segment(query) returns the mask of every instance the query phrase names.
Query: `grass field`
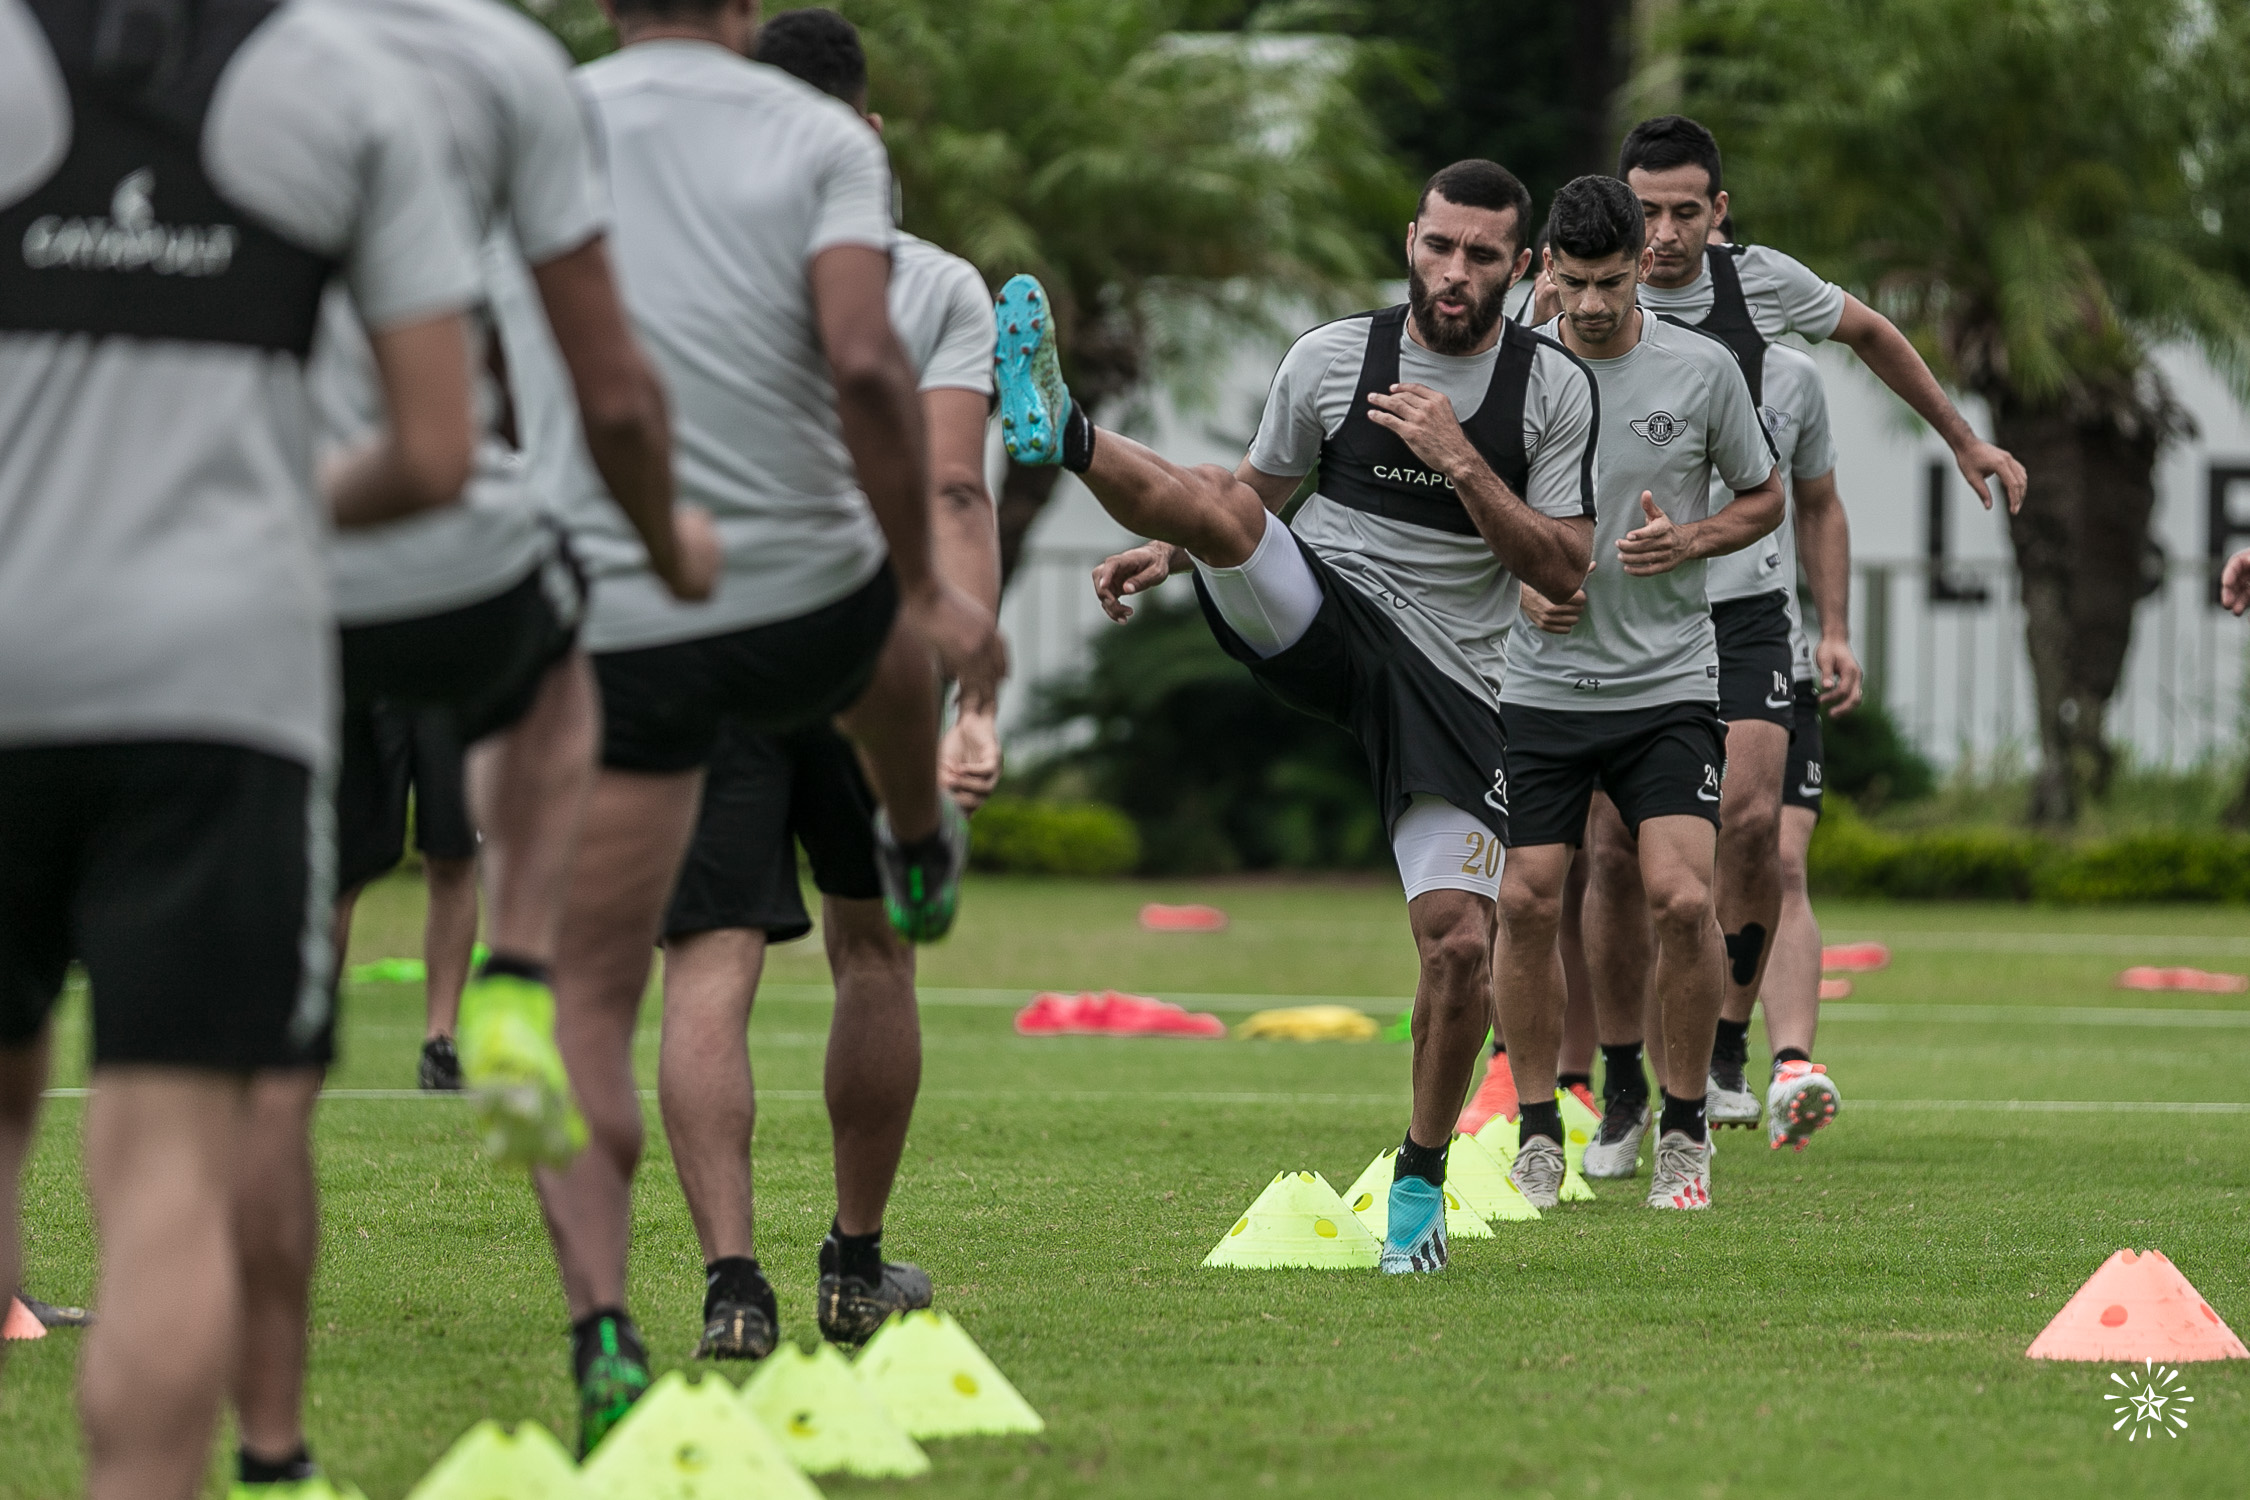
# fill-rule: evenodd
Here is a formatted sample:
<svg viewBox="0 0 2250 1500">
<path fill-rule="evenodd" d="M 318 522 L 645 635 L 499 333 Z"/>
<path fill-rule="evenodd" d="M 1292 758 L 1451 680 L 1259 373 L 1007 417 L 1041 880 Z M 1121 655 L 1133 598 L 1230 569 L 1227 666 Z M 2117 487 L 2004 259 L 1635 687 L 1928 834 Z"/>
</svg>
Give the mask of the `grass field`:
<svg viewBox="0 0 2250 1500">
<path fill-rule="evenodd" d="M 1207 1272 L 1196 1263 L 1276 1169 L 1317 1168 L 1340 1186 L 1404 1128 L 1404 1046 L 1017 1039 L 1008 1019 L 1034 988 L 1131 988 L 1235 1018 L 1274 995 L 1352 996 L 1387 1019 L 1411 992 L 1412 958 L 1396 888 L 1373 884 L 1108 884 L 980 879 L 959 934 L 926 958 L 927 1080 L 885 1245 L 931 1269 L 941 1297 L 1048 1419 L 1044 1438 L 939 1444 L 927 1497 L 1041 1495 L 2136 1496 L 2240 1494 L 2250 1453 L 2250 1366 L 2191 1365 L 2192 1427 L 2176 1441 L 2128 1443 L 2109 1428 L 2106 1367 L 2035 1365 L 2021 1351 L 2078 1284 L 2116 1247 L 2161 1247 L 2240 1332 L 2250 1329 L 2250 1009 L 2233 997 L 2126 995 L 2109 986 L 2126 963 L 2250 966 L 2250 925 L 2239 910 L 1824 906 L 1830 938 L 1888 940 L 1897 959 L 1830 1014 L 1820 1049 L 1846 1091 L 1844 1117 L 1803 1156 L 1774 1155 L 1743 1132 L 1723 1137 L 1708 1215 L 1654 1215 L 1638 1206 L 1647 1178 L 1456 1250 L 1446 1275 L 1393 1281 L 1371 1273 Z M 472 1419 L 535 1417 L 571 1433 L 561 1297 L 528 1187 L 479 1163 L 457 1102 L 358 1095 L 326 1103 L 318 1124 L 327 1231 L 315 1313 L 311 1437 L 324 1461 L 379 1500 L 397 1497 Z M 816 946 L 781 953 L 751 1032 L 764 1106 L 759 1125 L 760 1254 L 779 1283 L 787 1333 L 810 1340 L 814 1248 L 832 1205 L 818 1077 L 828 1010 Z M 12 1347 L 0 1385 L 0 1498 L 71 1494 L 79 1465 L 70 1401 L 74 1334 Z M 632 1299 L 661 1367 L 684 1363 L 698 1323 L 701 1267 L 650 1099 L 650 1149 L 639 1184 Z M 76 1158 L 82 1102 L 54 1098 L 27 1187 L 28 1285 L 53 1300 L 92 1295 L 92 1239 Z M 420 1032 L 418 987 L 352 991 L 337 1090 L 405 1089 Z M 394 880 L 365 902 L 355 957 L 418 950 L 418 891 Z M 1147 899 L 1212 899 L 1234 918 L 1217 936 L 1144 935 L 1132 918 Z M 82 1083 L 82 1003 L 65 1015 L 58 1085 Z M 640 1061 L 653 1081 L 653 1006 Z"/>
</svg>

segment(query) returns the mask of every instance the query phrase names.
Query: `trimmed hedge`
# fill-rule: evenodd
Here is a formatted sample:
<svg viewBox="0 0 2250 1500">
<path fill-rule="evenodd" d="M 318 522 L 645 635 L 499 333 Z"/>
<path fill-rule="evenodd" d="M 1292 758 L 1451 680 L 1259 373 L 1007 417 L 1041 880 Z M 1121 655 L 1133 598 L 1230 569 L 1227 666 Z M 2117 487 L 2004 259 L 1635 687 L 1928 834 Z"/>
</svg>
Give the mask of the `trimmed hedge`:
<svg viewBox="0 0 2250 1500">
<path fill-rule="evenodd" d="M 1131 820 L 1115 808 L 1096 802 L 1054 802 L 1002 796 L 991 799 L 971 818 L 971 863 L 978 869 L 1002 872 L 1075 876 L 1116 876 L 1132 872 L 1141 860 L 1140 835 Z"/>
<path fill-rule="evenodd" d="M 2219 831 L 2146 833 L 2078 843 L 2002 828 L 1948 829 L 1895 833 L 1875 828 L 1857 815 L 1848 800 L 1832 796 L 1810 849 L 1808 879 L 1816 894 L 1914 899 L 2036 900 L 2071 905 L 2117 902 L 2250 901 L 2250 836 Z"/>
</svg>

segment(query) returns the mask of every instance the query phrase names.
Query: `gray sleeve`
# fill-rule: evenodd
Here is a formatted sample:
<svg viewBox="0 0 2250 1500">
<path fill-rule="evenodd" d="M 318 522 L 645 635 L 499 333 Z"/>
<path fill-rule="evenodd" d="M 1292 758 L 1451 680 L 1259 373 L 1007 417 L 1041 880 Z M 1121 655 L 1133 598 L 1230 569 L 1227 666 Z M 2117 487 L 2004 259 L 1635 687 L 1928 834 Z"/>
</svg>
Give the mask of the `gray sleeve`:
<svg viewBox="0 0 2250 1500">
<path fill-rule="evenodd" d="M 516 241 L 530 265 L 540 265 L 585 245 L 606 227 L 608 216 L 601 180 L 595 164 L 586 109 L 570 75 L 569 55 L 541 29 L 527 22 L 514 67 L 515 87 L 509 124 L 511 153 L 507 208 Z"/>
<path fill-rule="evenodd" d="M 1824 383 L 1816 373 L 1802 380 L 1802 395 L 1798 403 L 1799 433 L 1791 464 L 1792 476 L 1796 478 L 1817 477 L 1834 469 L 1837 461 Z"/>
<path fill-rule="evenodd" d="M 838 119 L 823 169 L 819 172 L 818 199 L 806 249 L 807 260 L 827 249 L 845 245 L 861 245 L 889 251 L 895 233 L 891 215 L 891 182 L 887 157 L 879 138 L 859 121 Z"/>
<path fill-rule="evenodd" d="M 1754 488 L 1770 477 L 1776 466 L 1775 453 L 1754 406 L 1749 389 L 1736 361 L 1721 349 L 1699 361 L 1708 387 L 1706 425 L 1708 449 L 1714 473 L 1735 493 Z"/>
<path fill-rule="evenodd" d="M 438 169 L 439 156 L 427 123 L 408 109 L 397 109 L 366 144 L 364 194 L 358 223 L 344 265 L 344 279 L 369 329 L 379 331 L 466 308 L 482 294 L 474 248 L 465 230 L 472 217 L 450 188 L 451 178 Z"/>
<path fill-rule="evenodd" d="M 1273 380 L 1260 425 L 1247 454 L 1248 461 L 1261 472 L 1279 477 L 1303 476 L 1316 464 L 1326 430 L 1322 417 L 1322 390 L 1333 380 L 1333 368 L 1340 359 L 1352 357 L 1365 343 L 1365 319 L 1351 319 L 1317 328 L 1300 337 L 1285 356 Z M 1345 378 L 1355 377 L 1357 365 Z"/>
<path fill-rule="evenodd" d="M 1599 393 L 1590 371 L 1565 351 L 1542 343 L 1534 366 L 1536 403 L 1526 402 L 1525 439 L 1530 461 L 1525 502 L 1536 511 L 1553 517 L 1595 517 L 1598 477 Z"/>
<path fill-rule="evenodd" d="M 942 328 L 933 352 L 920 373 L 919 390 L 964 389 L 987 395 L 994 393 L 993 364 L 996 345 L 996 330 L 992 300 L 980 276 L 967 262 L 957 261 L 948 266 L 944 284 Z"/>
<path fill-rule="evenodd" d="M 1821 278 L 1796 259 L 1765 247 L 1752 247 L 1743 254 L 1741 264 L 1747 300 L 1770 311 L 1768 317 L 1777 317 L 1780 325 L 1766 334 L 1770 338 L 1792 331 L 1815 343 L 1831 337 L 1843 312 L 1845 294 L 1842 288 Z"/>
</svg>

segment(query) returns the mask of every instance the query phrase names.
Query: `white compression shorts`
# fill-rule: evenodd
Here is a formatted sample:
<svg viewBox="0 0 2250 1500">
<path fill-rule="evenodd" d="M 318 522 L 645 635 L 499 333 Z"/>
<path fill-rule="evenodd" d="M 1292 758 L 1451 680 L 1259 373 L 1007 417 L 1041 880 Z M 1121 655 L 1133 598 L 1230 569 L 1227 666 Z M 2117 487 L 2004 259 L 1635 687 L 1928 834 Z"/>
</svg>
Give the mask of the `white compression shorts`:
<svg viewBox="0 0 2250 1500">
<path fill-rule="evenodd" d="M 1279 518 L 1268 511 L 1263 536 L 1251 556 L 1236 568 L 1216 568 L 1197 561 L 1195 565 L 1221 617 L 1261 659 L 1274 657 L 1297 643 L 1310 627 L 1324 601 L 1321 587 L 1294 538 Z"/>
<path fill-rule="evenodd" d="M 1394 852 L 1408 901 L 1431 890 L 1449 889 L 1466 891 L 1496 902 L 1506 855 L 1501 840 L 1478 819 L 1434 794 L 1415 793 L 1408 809 L 1398 819 L 1391 835 Z"/>
</svg>

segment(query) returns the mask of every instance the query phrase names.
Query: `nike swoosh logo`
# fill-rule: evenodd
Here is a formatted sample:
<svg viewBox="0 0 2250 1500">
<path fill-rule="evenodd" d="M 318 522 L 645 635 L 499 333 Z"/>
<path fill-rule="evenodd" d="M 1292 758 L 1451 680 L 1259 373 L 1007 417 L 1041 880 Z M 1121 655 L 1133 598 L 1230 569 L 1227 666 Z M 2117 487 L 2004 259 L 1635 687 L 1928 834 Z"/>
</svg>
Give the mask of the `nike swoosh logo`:
<svg viewBox="0 0 2250 1500">
<path fill-rule="evenodd" d="M 1820 796 L 1822 792 L 1821 786 L 1809 786 L 1801 784 L 1797 790 L 1798 796 L 1809 799 Z"/>
<path fill-rule="evenodd" d="M 1765 706 L 1771 709 L 1779 710 L 1792 707 L 1794 702 L 1793 698 L 1782 698 L 1777 700 L 1774 696 L 1768 695 L 1765 700 Z"/>
<path fill-rule="evenodd" d="M 1712 794 L 1699 788 L 1696 794 L 1699 800 L 1712 803 L 1718 803 L 1721 799 L 1718 795 Z"/>
</svg>

